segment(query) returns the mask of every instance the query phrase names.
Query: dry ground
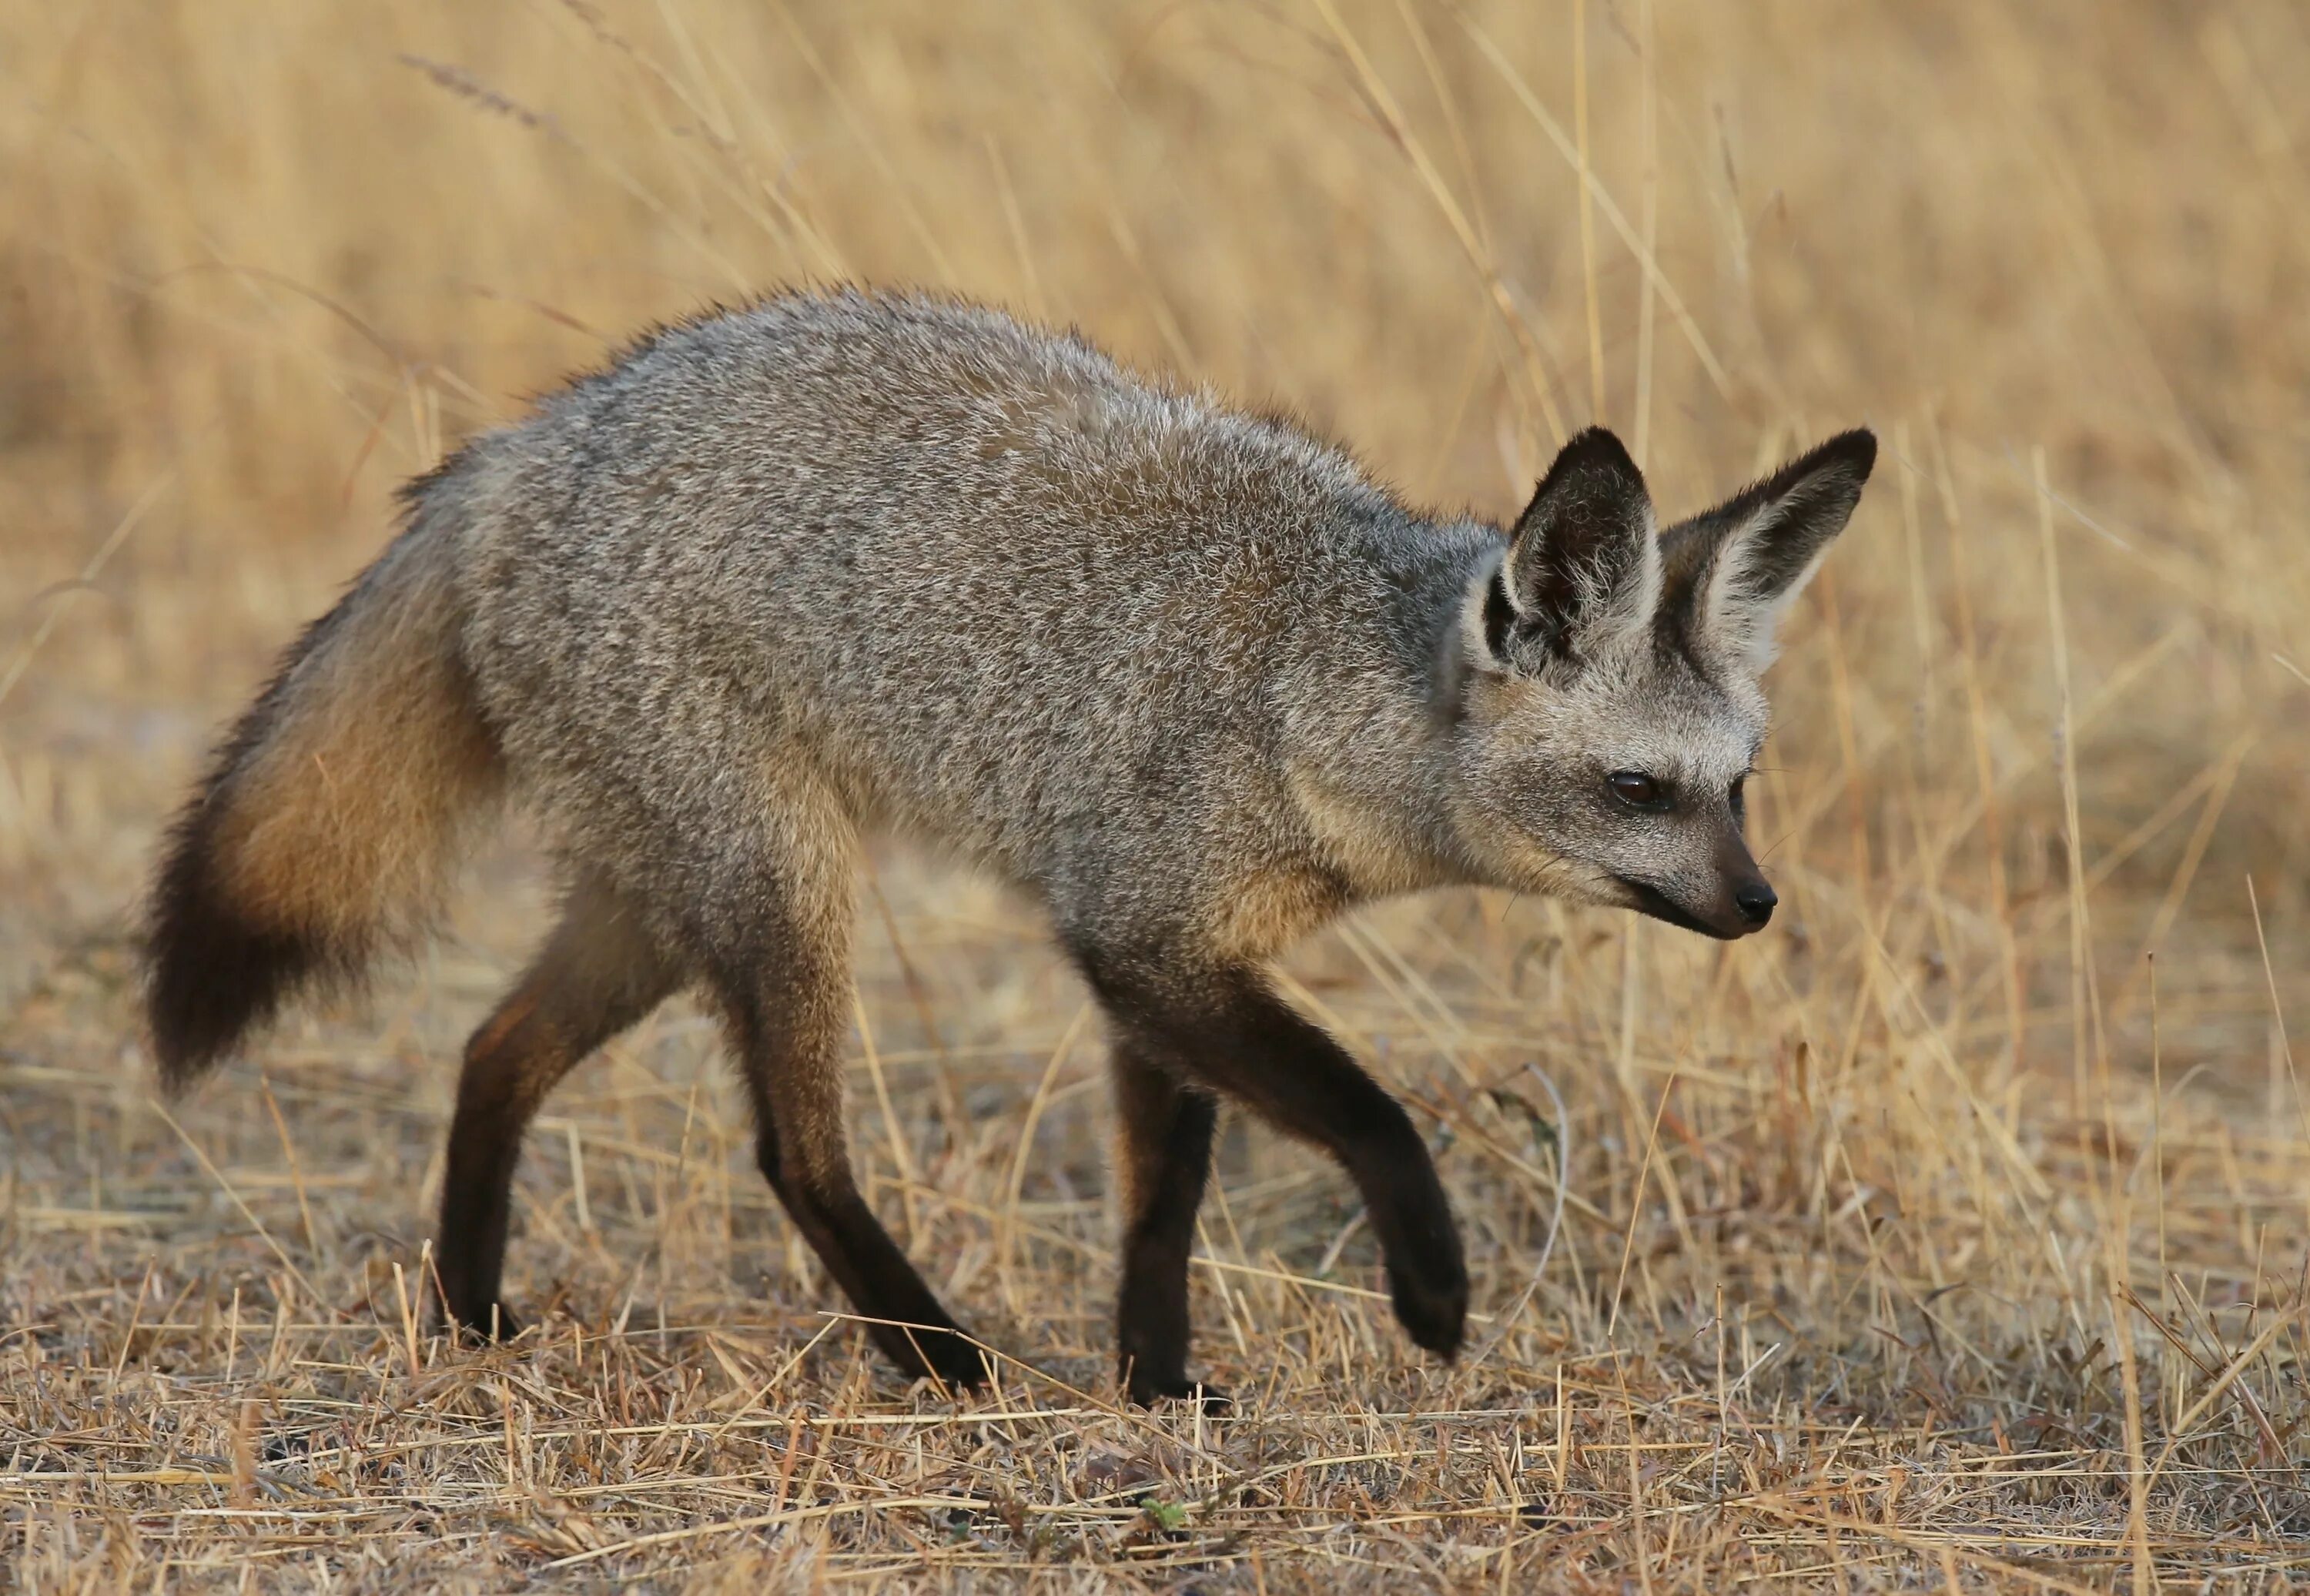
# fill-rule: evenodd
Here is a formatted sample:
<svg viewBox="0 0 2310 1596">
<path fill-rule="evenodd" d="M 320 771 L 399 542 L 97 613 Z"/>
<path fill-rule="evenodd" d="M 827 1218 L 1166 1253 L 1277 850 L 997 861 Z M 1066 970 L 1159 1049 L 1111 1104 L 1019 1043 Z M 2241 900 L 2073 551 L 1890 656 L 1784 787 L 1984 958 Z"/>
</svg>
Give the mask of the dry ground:
<svg viewBox="0 0 2310 1596">
<path fill-rule="evenodd" d="M 1704 4 L 1696 0 L 793 4 L 0 0 L 0 1557 L 23 1590 L 889 1584 L 926 1589 L 2275 1590 L 2310 1581 L 2309 1121 L 2283 1016 L 2309 1024 L 2310 120 L 2310 27 L 2290 4 Z M 1230 1127 L 1196 1278 L 1203 1356 L 1246 1400 L 1230 1423 L 1118 1410 L 1110 1383 L 1099 1038 L 1021 906 L 894 854 L 865 890 L 854 1117 L 874 1200 L 967 1320 L 1018 1362 L 1000 1395 L 960 1406 L 878 1369 L 755 1176 L 707 1026 L 670 1010 L 573 1080 L 534 1134 L 510 1277 L 537 1330 L 485 1355 L 434 1341 L 415 1311 L 456 1045 L 536 933 L 539 884 L 517 844 L 482 863 L 450 939 L 368 1002 L 296 1019 L 183 1105 L 156 1104 L 134 1019 L 134 902 L 156 829 L 216 722 L 385 534 L 391 484 L 649 319 L 802 278 L 928 283 L 997 299 L 1346 437 L 1412 497 L 1510 511 L 1564 429 L 1599 414 L 1631 438 L 1672 510 L 1836 426 L 1871 421 L 1889 447 L 1854 529 L 1794 620 L 1757 823 L 1788 906 L 1769 936 L 1724 950 L 1621 919 L 1472 894 L 1392 905 L 1321 939 L 1290 964 L 1292 989 L 1419 1106 L 1468 1229 L 1483 1320 L 1455 1369 L 1412 1356 L 1374 1294 L 1375 1257 L 1336 1173 L 1250 1124 Z"/>
</svg>

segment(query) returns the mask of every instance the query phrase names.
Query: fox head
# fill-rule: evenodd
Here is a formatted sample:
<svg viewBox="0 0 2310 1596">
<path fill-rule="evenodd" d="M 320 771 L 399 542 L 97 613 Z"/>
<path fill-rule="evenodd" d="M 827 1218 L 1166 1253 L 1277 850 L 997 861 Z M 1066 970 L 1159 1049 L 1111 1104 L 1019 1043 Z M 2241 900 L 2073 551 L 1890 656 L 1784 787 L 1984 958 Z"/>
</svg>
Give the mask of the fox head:
<svg viewBox="0 0 2310 1596">
<path fill-rule="evenodd" d="M 1850 517 L 1876 457 L 1874 436 L 1862 429 L 1836 437 L 1714 508 L 1660 532 L 1639 469 L 1611 432 L 1591 428 L 1564 447 L 1510 533 L 1501 557 L 1472 584 L 1456 630 L 1453 657 L 1455 828 L 1483 875 L 1499 884 L 1637 911 L 1726 940 L 1763 928 L 1777 902 L 1744 837 L 1743 783 L 1766 733 L 1768 709 L 1758 679 L 1774 656 L 1776 621 Z"/>
</svg>

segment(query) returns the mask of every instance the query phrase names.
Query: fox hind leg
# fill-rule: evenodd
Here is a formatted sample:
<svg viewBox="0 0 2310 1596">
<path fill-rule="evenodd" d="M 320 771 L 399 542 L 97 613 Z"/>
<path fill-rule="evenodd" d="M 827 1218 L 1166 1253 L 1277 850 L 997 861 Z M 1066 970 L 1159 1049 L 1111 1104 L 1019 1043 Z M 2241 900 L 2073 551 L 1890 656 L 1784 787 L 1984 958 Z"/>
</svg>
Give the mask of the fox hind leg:
<svg viewBox="0 0 2310 1596">
<path fill-rule="evenodd" d="M 840 1052 L 849 1025 L 851 871 L 847 823 L 829 813 L 818 827 L 786 829 L 775 857 L 722 872 L 725 884 L 744 889 L 724 898 L 727 917 L 706 935 L 715 952 L 708 976 L 725 1013 L 742 1081 L 755 1117 L 759 1166 L 802 1234 L 862 1317 L 878 1347 L 903 1373 L 967 1389 L 983 1386 L 992 1375 L 985 1357 L 955 1323 L 881 1225 L 857 1189 L 847 1149 Z"/>
<path fill-rule="evenodd" d="M 1119 1372 L 1133 1400 L 1145 1406 L 1161 1398 L 1198 1398 L 1208 1407 L 1225 1406 L 1224 1393 L 1187 1379 L 1185 1363 L 1191 1335 L 1188 1310 L 1188 1270 L 1196 1216 L 1208 1178 L 1219 1104 L 1209 1093 L 1189 1084 L 1118 1034 L 1110 1063 L 1117 1122 L 1117 1169 L 1123 1191 L 1123 1248 L 1116 1315 Z"/>
<path fill-rule="evenodd" d="M 471 1334 L 509 1337 L 518 1331 L 499 1296 L 514 1174 L 525 1130 L 554 1086 L 595 1049 L 648 1014 L 681 983 L 678 966 L 665 956 L 629 901 L 598 878 L 586 873 L 569 890 L 560 923 L 529 968 L 467 1043 L 448 1146 L 436 1264 L 445 1312 Z"/>
</svg>

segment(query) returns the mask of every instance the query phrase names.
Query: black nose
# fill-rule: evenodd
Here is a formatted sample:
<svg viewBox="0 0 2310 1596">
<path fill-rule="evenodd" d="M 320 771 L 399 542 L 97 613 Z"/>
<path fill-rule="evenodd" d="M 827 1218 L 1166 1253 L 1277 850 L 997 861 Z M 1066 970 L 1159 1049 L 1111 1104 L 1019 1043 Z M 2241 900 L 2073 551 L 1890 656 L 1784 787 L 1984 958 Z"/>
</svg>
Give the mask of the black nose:
<svg viewBox="0 0 2310 1596">
<path fill-rule="evenodd" d="M 1735 905 L 1744 923 L 1752 929 L 1761 928 L 1767 924 L 1777 903 L 1777 896 L 1767 883 L 1759 880 L 1740 887 L 1734 893 Z"/>
</svg>

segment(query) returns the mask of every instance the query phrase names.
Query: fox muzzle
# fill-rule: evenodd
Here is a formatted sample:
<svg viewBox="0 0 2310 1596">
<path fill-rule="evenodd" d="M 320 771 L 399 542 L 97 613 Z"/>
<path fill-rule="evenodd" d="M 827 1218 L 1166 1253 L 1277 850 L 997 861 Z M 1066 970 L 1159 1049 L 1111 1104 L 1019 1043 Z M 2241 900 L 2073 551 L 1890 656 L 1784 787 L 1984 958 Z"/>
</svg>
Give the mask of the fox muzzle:
<svg viewBox="0 0 2310 1596">
<path fill-rule="evenodd" d="M 1673 887 L 1623 876 L 1617 879 L 1631 896 L 1631 906 L 1656 919 L 1722 940 L 1735 940 L 1765 928 L 1777 906 L 1777 894 L 1763 876 L 1738 831 L 1727 826 L 1713 851 L 1711 881 L 1698 892 L 1673 890 Z"/>
</svg>

